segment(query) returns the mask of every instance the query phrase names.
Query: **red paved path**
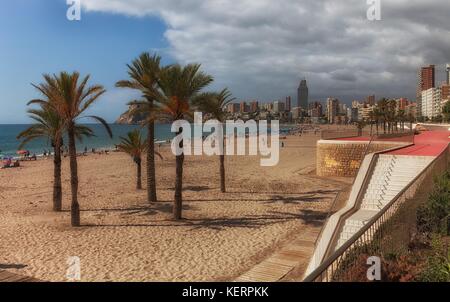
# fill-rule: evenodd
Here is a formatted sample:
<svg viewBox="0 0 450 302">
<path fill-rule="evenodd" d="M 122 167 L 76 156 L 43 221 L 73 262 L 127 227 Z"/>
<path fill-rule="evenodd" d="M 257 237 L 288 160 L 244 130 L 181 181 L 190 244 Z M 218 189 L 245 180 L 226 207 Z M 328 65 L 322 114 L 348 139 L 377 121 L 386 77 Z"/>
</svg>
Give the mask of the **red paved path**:
<svg viewBox="0 0 450 302">
<path fill-rule="evenodd" d="M 408 147 L 387 153 L 387 154 L 400 155 L 427 156 L 437 156 L 444 151 L 450 142 L 450 131 L 442 130 L 444 131 L 427 131 L 415 136 L 415 140 L 413 146 Z M 349 138 L 340 138 L 335 140 L 348 141 L 369 141 L 371 137 L 353 137 Z M 377 139 L 377 141 L 401 141 L 401 138 L 390 138 L 388 139 Z"/>
<path fill-rule="evenodd" d="M 447 147 L 450 142 L 450 131 L 427 131 L 415 136 L 415 144 L 412 146 L 390 152 L 387 154 L 400 155 L 428 156 L 437 156 L 443 152 Z"/>
</svg>

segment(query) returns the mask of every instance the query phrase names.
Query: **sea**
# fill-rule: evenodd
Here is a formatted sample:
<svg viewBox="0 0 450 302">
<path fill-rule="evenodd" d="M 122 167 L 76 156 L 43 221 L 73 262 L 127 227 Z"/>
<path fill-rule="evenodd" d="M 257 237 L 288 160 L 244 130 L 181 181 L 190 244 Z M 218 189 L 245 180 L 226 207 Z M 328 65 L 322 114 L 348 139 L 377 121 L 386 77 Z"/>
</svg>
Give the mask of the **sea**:
<svg viewBox="0 0 450 302">
<path fill-rule="evenodd" d="M 97 150 L 114 149 L 116 145 L 120 143 L 121 137 L 126 137 L 127 133 L 135 129 L 141 129 L 144 138 L 146 135 L 146 129 L 138 125 L 133 125 L 111 124 L 110 127 L 114 136 L 111 138 L 103 126 L 99 124 L 87 124 L 94 132 L 95 136 L 87 138 L 77 142 L 77 150 L 82 151 L 87 148 L 90 152 L 93 148 Z M 23 124 L 0 124 L 0 159 L 6 157 L 13 157 L 17 156 L 17 152 L 21 143 L 17 138 L 18 134 L 26 129 L 31 125 Z M 45 139 L 36 139 L 25 145 L 23 149 L 30 151 L 30 153 L 39 156 L 46 152 L 52 151 L 51 143 Z M 155 138 L 156 142 L 165 142 L 171 140 L 175 135 L 171 130 L 171 124 L 155 124 Z M 280 130 L 282 133 L 288 131 L 292 127 L 286 126 L 282 126 Z M 64 142 L 67 143 L 67 137 Z"/>
<path fill-rule="evenodd" d="M 111 138 L 103 126 L 99 124 L 89 124 L 88 126 L 92 129 L 95 135 L 94 137 L 85 138 L 81 141 L 77 141 L 77 150 L 83 151 L 86 147 L 89 151 L 93 149 L 99 150 L 104 149 L 114 149 L 116 145 L 120 143 L 120 137 L 126 137 L 127 133 L 135 129 L 142 129 L 142 134 L 145 138 L 147 132 L 145 128 L 137 125 L 131 125 L 111 124 L 110 127 L 114 136 Z M 21 124 L 0 125 L 0 157 L 4 157 L 15 156 L 22 141 L 17 140 L 17 135 L 29 127 L 31 125 Z M 51 142 L 45 139 L 37 139 L 32 141 L 31 141 L 22 148 L 26 150 L 29 150 L 31 154 L 41 155 L 45 152 L 52 151 Z M 171 131 L 171 125 L 167 124 L 157 124 L 155 127 L 155 137 L 156 141 L 163 141 L 170 140 L 174 135 Z M 67 143 L 67 138 L 65 138 L 65 143 Z"/>
</svg>

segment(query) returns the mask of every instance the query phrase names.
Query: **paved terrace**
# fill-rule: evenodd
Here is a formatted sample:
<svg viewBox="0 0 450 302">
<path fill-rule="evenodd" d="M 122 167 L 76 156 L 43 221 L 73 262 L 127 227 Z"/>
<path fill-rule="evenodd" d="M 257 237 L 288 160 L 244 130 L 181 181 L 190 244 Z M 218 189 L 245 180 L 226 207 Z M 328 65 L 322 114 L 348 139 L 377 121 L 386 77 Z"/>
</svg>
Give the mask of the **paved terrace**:
<svg viewBox="0 0 450 302">
<path fill-rule="evenodd" d="M 414 141 L 414 145 L 387 153 L 385 154 L 398 155 L 425 156 L 437 156 L 442 153 L 450 142 L 450 131 L 446 130 L 435 130 L 433 131 L 426 131 L 419 134 L 415 136 Z M 360 137 L 340 138 L 334 140 L 340 141 L 361 142 L 368 142 L 372 138 L 365 136 Z M 390 141 L 401 142 L 406 138 L 398 137 L 392 138 L 379 138 L 375 141 Z"/>
</svg>

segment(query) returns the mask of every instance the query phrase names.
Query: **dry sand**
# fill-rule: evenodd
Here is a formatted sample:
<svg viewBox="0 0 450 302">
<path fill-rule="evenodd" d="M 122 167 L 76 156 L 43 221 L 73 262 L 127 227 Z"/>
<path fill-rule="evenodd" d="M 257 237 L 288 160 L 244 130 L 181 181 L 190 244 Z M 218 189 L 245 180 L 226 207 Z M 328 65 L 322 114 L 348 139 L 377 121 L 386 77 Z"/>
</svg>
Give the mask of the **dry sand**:
<svg viewBox="0 0 450 302">
<path fill-rule="evenodd" d="M 0 170 L 0 268 L 50 281 L 66 281 L 67 257 L 78 256 L 81 260 L 81 277 L 83 281 L 203 281 L 232 280 L 264 259 L 292 237 L 308 228 L 319 228 L 336 192 L 348 185 L 349 179 L 318 178 L 314 174 L 316 144 L 317 136 L 288 137 L 285 148 L 281 149 L 280 164 L 275 167 L 260 167 L 258 157 L 227 157 L 226 165 L 228 193 L 222 194 L 219 189 L 218 157 L 188 157 L 185 164 L 184 191 L 184 221 L 176 222 L 171 220 L 175 166 L 174 157 L 165 149 L 165 160 L 157 162 L 157 179 L 159 204 L 146 203 L 146 191 L 135 191 L 135 166 L 126 154 L 94 155 L 79 158 L 81 216 L 83 228 L 70 228 L 68 159 L 63 160 L 64 213 L 51 213 L 51 197 L 53 168 L 51 159 L 34 162 L 26 162 L 18 169 Z"/>
</svg>

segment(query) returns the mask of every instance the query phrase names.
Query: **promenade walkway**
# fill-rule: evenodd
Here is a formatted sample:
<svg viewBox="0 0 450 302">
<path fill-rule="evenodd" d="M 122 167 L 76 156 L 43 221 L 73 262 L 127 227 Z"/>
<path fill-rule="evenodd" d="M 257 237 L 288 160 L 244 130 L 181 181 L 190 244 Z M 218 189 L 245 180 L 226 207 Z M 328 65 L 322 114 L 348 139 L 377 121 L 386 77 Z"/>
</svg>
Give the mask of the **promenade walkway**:
<svg viewBox="0 0 450 302">
<path fill-rule="evenodd" d="M 415 136 L 414 145 L 409 147 L 404 148 L 387 153 L 387 154 L 396 155 L 424 156 L 437 156 L 443 152 L 447 147 L 450 142 L 450 131 L 427 131 Z"/>
<path fill-rule="evenodd" d="M 236 279 L 237 282 L 273 282 L 280 281 L 294 270 L 296 275 L 302 276 L 306 270 L 311 257 L 314 251 L 315 243 L 316 240 L 320 231 L 320 227 L 316 227 L 299 234 L 292 242 L 284 247 L 283 248 Z"/>
</svg>

